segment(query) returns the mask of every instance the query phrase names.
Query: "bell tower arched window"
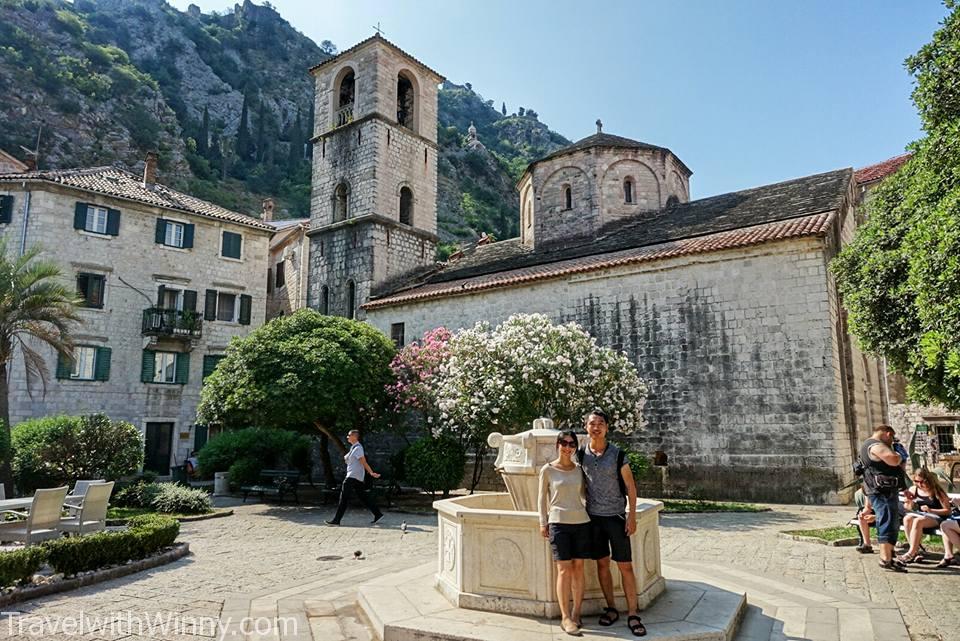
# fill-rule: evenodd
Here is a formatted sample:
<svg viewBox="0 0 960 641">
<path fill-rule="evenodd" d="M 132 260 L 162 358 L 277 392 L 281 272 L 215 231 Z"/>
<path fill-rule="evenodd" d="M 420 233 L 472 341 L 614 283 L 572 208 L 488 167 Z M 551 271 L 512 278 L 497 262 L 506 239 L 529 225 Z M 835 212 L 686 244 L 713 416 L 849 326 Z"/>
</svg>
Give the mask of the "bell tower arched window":
<svg viewBox="0 0 960 641">
<path fill-rule="evenodd" d="M 669 208 L 673 207 L 679 204 L 679 199 L 676 195 L 672 195 L 668 197 L 666 203 L 666 207 Z"/>
<path fill-rule="evenodd" d="M 344 183 L 339 183 L 335 189 L 334 198 L 333 222 L 339 222 L 344 220 L 347 218 L 348 206 L 348 197 L 349 191 L 347 185 Z"/>
<path fill-rule="evenodd" d="M 321 314 L 328 315 L 329 313 L 329 290 L 328 286 L 324 285 L 321 288 L 320 305 L 319 310 Z"/>
<path fill-rule="evenodd" d="M 634 204 L 634 184 L 631 178 L 625 179 L 623 184 L 624 196 L 624 202 L 627 204 Z"/>
<path fill-rule="evenodd" d="M 405 186 L 400 189 L 399 206 L 399 221 L 404 224 L 409 225 L 413 225 L 413 212 L 414 200 L 412 191 L 409 187 Z"/>
<path fill-rule="evenodd" d="M 565 185 L 563 188 L 563 206 L 564 210 L 568 210 L 572 209 L 572 191 L 570 185 Z"/>
<path fill-rule="evenodd" d="M 336 107 L 334 119 L 334 126 L 337 127 L 345 125 L 353 120 L 353 110 L 355 99 L 355 75 L 352 69 L 347 68 L 343 73 L 339 80 L 336 90 Z"/>
<path fill-rule="evenodd" d="M 397 121 L 399 125 L 407 128 L 416 131 L 415 120 L 416 103 L 414 82 L 403 71 L 398 75 L 397 82 Z"/>
</svg>

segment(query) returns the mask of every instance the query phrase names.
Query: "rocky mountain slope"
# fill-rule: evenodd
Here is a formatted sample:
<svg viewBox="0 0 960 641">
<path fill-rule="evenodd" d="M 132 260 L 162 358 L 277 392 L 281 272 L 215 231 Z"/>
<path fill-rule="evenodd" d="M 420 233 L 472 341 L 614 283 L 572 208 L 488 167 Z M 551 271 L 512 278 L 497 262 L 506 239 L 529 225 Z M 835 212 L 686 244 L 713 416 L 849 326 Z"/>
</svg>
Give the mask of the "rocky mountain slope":
<svg viewBox="0 0 960 641">
<path fill-rule="evenodd" d="M 318 45 L 292 27 L 273 8 L 246 0 L 227 13 L 202 14 L 195 6 L 183 13 L 161 0 L 0 0 L 0 147 L 23 159 L 36 148 L 41 169 L 118 163 L 136 170 L 147 150 L 160 150 L 162 180 L 196 195 L 242 212 L 255 213 L 263 197 L 275 196 L 285 216 L 308 216 L 313 86 L 305 67 L 335 54 L 337 48 L 327 40 Z M 447 83 L 440 93 L 438 136 L 440 141 L 439 222 L 445 252 L 456 242 L 469 241 L 483 231 L 502 238 L 517 234 L 518 203 L 514 183 L 528 162 L 569 142 L 540 122 L 535 111 L 519 107 L 512 113 L 475 93 L 470 85 Z M 486 149 L 468 150 L 464 141 L 471 121 Z"/>
</svg>

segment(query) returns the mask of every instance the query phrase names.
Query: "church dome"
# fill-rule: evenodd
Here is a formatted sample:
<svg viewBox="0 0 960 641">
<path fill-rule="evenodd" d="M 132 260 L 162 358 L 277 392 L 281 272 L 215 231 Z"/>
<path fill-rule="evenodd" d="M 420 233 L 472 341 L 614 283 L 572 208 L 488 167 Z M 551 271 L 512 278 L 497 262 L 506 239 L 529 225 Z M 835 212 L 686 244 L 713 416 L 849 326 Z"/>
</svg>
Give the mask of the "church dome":
<svg viewBox="0 0 960 641">
<path fill-rule="evenodd" d="M 674 156 L 687 171 L 689 175 L 693 173 L 676 156 L 670 149 L 636 140 L 606 133 L 598 132 L 551 153 L 535 161 L 531 165 L 566 155 L 593 148 L 629 149 L 666 152 Z"/>
</svg>

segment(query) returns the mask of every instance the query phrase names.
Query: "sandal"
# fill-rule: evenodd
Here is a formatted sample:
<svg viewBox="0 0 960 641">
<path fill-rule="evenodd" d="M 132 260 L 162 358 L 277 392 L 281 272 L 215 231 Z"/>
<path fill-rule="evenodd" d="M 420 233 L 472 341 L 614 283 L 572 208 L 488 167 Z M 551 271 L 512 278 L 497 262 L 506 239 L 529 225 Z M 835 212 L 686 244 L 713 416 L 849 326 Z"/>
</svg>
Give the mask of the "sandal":
<svg viewBox="0 0 960 641">
<path fill-rule="evenodd" d="M 582 634 L 579 627 L 576 624 L 576 622 L 570 619 L 565 619 L 561 621 L 560 627 L 562 631 L 569 635 L 574 636 L 581 636 Z M 569 620 L 569 624 L 567 623 Z"/>
<path fill-rule="evenodd" d="M 941 569 L 947 568 L 954 564 L 954 557 L 945 557 L 934 567 Z"/>
<path fill-rule="evenodd" d="M 908 571 L 905 565 L 895 560 L 890 561 L 882 562 L 878 563 L 880 567 L 885 570 L 896 572 L 906 573 Z"/>
<path fill-rule="evenodd" d="M 619 613 L 617 609 L 612 607 L 606 607 L 598 620 L 599 625 L 609 627 L 619 619 Z"/>
<path fill-rule="evenodd" d="M 627 625 L 634 637 L 635 636 L 646 636 L 647 631 L 639 616 L 635 615 L 630 615 L 627 619 Z"/>
<path fill-rule="evenodd" d="M 919 562 L 923 560 L 921 555 L 917 554 L 910 556 L 905 554 L 896 557 L 896 561 L 899 561 L 901 564 L 906 565 L 912 563 Z"/>
</svg>

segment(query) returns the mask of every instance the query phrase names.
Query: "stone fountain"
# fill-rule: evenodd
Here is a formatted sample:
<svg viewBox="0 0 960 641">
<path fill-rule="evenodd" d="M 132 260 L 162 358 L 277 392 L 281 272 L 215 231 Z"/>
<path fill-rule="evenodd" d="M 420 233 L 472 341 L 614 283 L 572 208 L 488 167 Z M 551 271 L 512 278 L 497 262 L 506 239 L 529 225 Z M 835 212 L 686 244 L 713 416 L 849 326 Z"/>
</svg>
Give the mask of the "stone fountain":
<svg viewBox="0 0 960 641">
<path fill-rule="evenodd" d="M 556 432 L 549 419 L 538 419 L 531 430 L 515 435 L 491 434 L 487 443 L 498 450 L 495 466 L 504 479 L 508 493 L 476 494 L 434 502 L 439 516 L 437 589 L 453 604 L 460 608 L 543 617 L 560 616 L 555 594 L 556 571 L 548 541 L 540 535 L 537 510 L 538 476 L 541 466 L 556 458 Z M 637 532 L 631 539 L 640 608 L 644 608 L 663 591 L 665 583 L 661 574 L 658 517 L 662 504 L 656 501 L 637 500 Z M 594 564 L 587 562 L 584 613 L 600 612 L 605 604 L 597 579 Z M 620 585 L 614 564 L 614 585 Z"/>
</svg>

